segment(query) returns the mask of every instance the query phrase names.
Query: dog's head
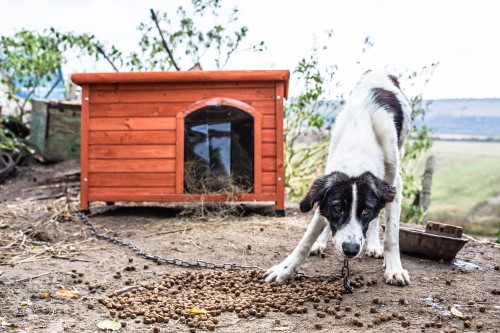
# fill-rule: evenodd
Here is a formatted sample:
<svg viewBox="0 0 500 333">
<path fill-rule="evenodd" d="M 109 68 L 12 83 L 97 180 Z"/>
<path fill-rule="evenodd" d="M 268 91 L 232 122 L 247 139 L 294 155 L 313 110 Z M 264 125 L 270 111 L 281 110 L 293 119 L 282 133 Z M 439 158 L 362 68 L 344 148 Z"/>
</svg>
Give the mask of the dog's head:
<svg viewBox="0 0 500 333">
<path fill-rule="evenodd" d="M 311 188 L 300 204 L 301 212 L 307 212 L 311 210 L 316 202 L 318 202 L 320 212 L 329 222 L 333 236 L 335 249 L 343 256 L 349 258 L 355 257 L 361 252 L 370 222 L 375 219 L 387 203 L 394 200 L 396 193 L 396 188 L 368 172 L 356 177 L 351 177 L 341 172 L 334 172 L 316 179 Z"/>
</svg>

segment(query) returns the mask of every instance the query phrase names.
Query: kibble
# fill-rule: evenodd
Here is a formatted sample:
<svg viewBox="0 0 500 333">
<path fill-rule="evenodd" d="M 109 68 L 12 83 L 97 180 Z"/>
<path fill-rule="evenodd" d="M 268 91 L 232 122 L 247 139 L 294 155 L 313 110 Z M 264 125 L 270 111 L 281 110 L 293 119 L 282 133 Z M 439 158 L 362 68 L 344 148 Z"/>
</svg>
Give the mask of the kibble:
<svg viewBox="0 0 500 333">
<path fill-rule="evenodd" d="M 476 325 L 477 329 L 482 329 L 484 325 L 482 321 L 478 321 L 477 323 L 476 321 Z"/>
<path fill-rule="evenodd" d="M 410 322 L 408 320 L 404 320 L 403 322 L 402 320 L 402 327 L 406 328 L 410 326 Z"/>
<path fill-rule="evenodd" d="M 380 302 L 381 301 L 377 298 L 375 298 L 371 301 L 375 304 L 379 304 Z"/>
<path fill-rule="evenodd" d="M 315 329 L 320 330 L 324 327 L 323 326 L 321 323 L 315 323 L 314 325 Z"/>
<path fill-rule="evenodd" d="M 482 304 L 479 308 L 479 311 L 483 313 L 486 311 L 486 307 L 483 305 Z"/>
<path fill-rule="evenodd" d="M 469 320 L 465 320 L 464 323 L 464 327 L 466 328 L 470 328 L 471 326 L 471 322 Z"/>
<path fill-rule="evenodd" d="M 446 285 L 451 285 L 451 280 L 446 280 Z"/>
<path fill-rule="evenodd" d="M 140 288 L 119 294 L 113 293 L 98 300 L 110 310 L 110 316 L 125 319 L 129 318 L 138 323 L 142 322 L 146 324 L 167 323 L 171 319 L 184 324 L 192 331 L 202 330 L 213 331 L 219 323 L 216 317 L 225 312 L 233 312 L 240 318 L 265 318 L 269 312 L 280 312 L 288 314 L 304 314 L 313 305 L 319 318 L 325 318 L 328 313 L 338 319 L 345 317 L 347 312 L 353 312 L 351 305 L 342 310 L 343 292 L 342 282 L 330 283 L 327 278 L 308 278 L 295 276 L 289 284 L 267 283 L 261 278 L 264 272 L 255 270 L 238 270 L 236 271 L 199 271 L 195 272 L 167 273 L 157 282 L 150 283 Z M 362 277 L 353 277 L 353 281 L 360 285 L 365 283 Z M 355 325 L 362 327 L 363 323 L 356 317 Z M 198 315 L 196 309 L 205 309 L 206 313 Z M 134 266 L 127 266 L 126 271 L 136 270 Z M 119 271 L 113 275 L 117 278 L 123 277 Z M 359 317 L 360 313 L 356 312 L 354 316 Z M 277 319 L 276 324 L 281 324 Z"/>
<path fill-rule="evenodd" d="M 160 332 L 160 328 L 156 326 L 154 327 L 153 328 L 153 332 L 155 333 L 159 333 Z"/>
</svg>

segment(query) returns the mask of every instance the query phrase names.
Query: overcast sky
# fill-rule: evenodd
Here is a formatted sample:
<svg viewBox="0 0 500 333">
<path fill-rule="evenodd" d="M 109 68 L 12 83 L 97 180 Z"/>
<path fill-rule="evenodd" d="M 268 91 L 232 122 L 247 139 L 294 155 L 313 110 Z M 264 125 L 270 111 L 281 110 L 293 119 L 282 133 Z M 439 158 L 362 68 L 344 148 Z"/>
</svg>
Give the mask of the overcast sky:
<svg viewBox="0 0 500 333">
<path fill-rule="evenodd" d="M 264 40 L 268 50 L 259 54 L 248 52 L 240 53 L 226 69 L 293 69 L 300 58 L 309 56 L 315 34 L 322 44 L 325 30 L 334 30 L 327 52 L 322 59 L 325 65 L 339 65 L 338 74 L 344 88 L 350 88 L 362 72 L 371 67 L 386 67 L 400 72 L 419 69 L 436 61 L 440 64 L 425 91 L 424 97 L 429 99 L 442 98 L 477 98 L 500 97 L 500 88 L 498 83 L 500 76 L 500 2 L 494 0 L 488 1 L 426 0 L 411 1 L 397 0 L 388 1 L 376 0 L 329 1 L 309 0 L 250 0 L 246 1 L 220 0 L 225 8 L 239 7 L 239 22 L 249 28 L 248 43 Z M 38 30 L 53 26 L 65 31 L 93 33 L 100 40 L 114 44 L 126 52 L 136 47 L 139 35 L 136 29 L 139 22 L 148 20 L 150 8 L 165 10 L 173 13 L 180 4 L 189 5 L 189 0 L 138 1 L 134 0 L 0 0 L 0 35 L 9 35 L 22 28 Z M 66 72 L 73 68 L 89 71 L 111 69 L 104 63 L 95 66 L 78 64 L 65 68 Z M 374 45 L 366 56 L 362 56 L 363 39 L 368 35 Z M 355 64 L 362 59 L 362 65 Z"/>
</svg>

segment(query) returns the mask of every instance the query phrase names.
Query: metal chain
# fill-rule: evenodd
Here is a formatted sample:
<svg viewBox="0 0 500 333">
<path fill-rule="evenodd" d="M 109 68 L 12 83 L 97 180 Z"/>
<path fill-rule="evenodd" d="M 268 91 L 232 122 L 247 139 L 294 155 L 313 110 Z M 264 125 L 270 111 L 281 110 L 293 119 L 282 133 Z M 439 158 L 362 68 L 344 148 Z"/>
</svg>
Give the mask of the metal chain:
<svg viewBox="0 0 500 333">
<path fill-rule="evenodd" d="M 344 288 L 346 293 L 353 293 L 353 289 L 349 282 L 349 278 L 348 280 L 350 274 L 349 267 L 349 263 L 348 259 L 344 259 L 344 264 L 342 270 L 342 275 Z"/>
<path fill-rule="evenodd" d="M 76 211 L 72 213 L 76 218 L 87 226 L 90 230 L 92 235 L 97 238 L 128 248 L 138 255 L 145 259 L 157 262 L 189 268 L 225 269 L 227 270 L 246 269 L 261 269 L 257 266 L 247 265 L 242 265 L 231 263 L 215 263 L 199 260 L 193 262 L 189 262 L 182 259 L 174 258 L 166 258 L 151 254 L 141 249 L 135 245 L 112 236 L 106 235 L 98 232 L 97 228 L 83 212 Z M 301 272 L 297 272 L 295 275 L 299 277 L 322 279 L 334 282 L 342 278 L 344 279 L 344 288 L 347 293 L 352 293 L 353 289 L 350 285 L 348 280 L 349 274 L 348 260 L 345 258 L 342 270 L 342 276 L 321 275 L 309 276 Z"/>
<path fill-rule="evenodd" d="M 215 263 L 199 260 L 193 262 L 189 262 L 182 259 L 174 258 L 166 258 L 151 254 L 141 249 L 135 245 L 112 236 L 106 235 L 98 232 L 96 227 L 84 213 L 80 212 L 73 212 L 72 214 L 80 221 L 86 225 L 90 230 L 92 235 L 97 238 L 128 248 L 138 255 L 148 260 L 152 260 L 156 262 L 179 266 L 189 268 L 197 268 L 220 269 L 232 270 L 241 269 L 261 269 L 257 266 L 247 265 L 240 265 L 232 263 Z"/>
</svg>

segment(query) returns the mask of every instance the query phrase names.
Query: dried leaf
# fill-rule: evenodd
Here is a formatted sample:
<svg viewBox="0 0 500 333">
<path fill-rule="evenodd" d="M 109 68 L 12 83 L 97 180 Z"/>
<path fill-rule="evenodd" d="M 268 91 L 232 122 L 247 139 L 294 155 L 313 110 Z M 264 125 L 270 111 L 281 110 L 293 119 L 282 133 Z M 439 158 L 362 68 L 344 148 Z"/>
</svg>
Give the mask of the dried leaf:
<svg viewBox="0 0 500 333">
<path fill-rule="evenodd" d="M 20 302 L 20 306 L 26 307 L 27 306 L 31 306 L 32 304 L 29 300 L 27 301 L 22 301 Z"/>
<path fill-rule="evenodd" d="M 11 323 L 7 322 L 2 319 L 0 323 L 1 328 L 2 327 L 19 328 L 19 325 L 16 323 Z"/>
<path fill-rule="evenodd" d="M 32 246 L 31 251 L 35 252 L 43 250 L 41 248 L 33 247 Z"/>
<path fill-rule="evenodd" d="M 46 291 L 45 292 L 41 292 L 40 295 L 42 297 L 47 298 L 45 297 L 50 297 L 50 292 Z"/>
<path fill-rule="evenodd" d="M 289 330 L 289 327 L 283 326 L 281 327 L 275 327 L 274 330 L 277 331 L 285 331 Z"/>
<path fill-rule="evenodd" d="M 122 325 L 121 323 L 113 320 L 103 320 L 105 321 L 100 321 L 97 325 L 99 329 L 104 330 L 117 330 L 121 329 Z"/>
<path fill-rule="evenodd" d="M 451 307 L 450 312 L 451 312 L 453 316 L 457 317 L 462 318 L 464 317 L 463 313 L 459 311 L 459 310 L 454 307 Z"/>
<path fill-rule="evenodd" d="M 188 312 L 198 315 L 196 314 L 205 314 L 207 313 L 206 310 L 202 309 L 201 309 L 192 308 L 188 309 Z"/>
<path fill-rule="evenodd" d="M 57 293 L 62 296 L 70 298 L 76 298 L 78 296 L 78 292 L 76 291 L 71 291 L 63 289 L 59 290 L 58 289 Z"/>
</svg>

